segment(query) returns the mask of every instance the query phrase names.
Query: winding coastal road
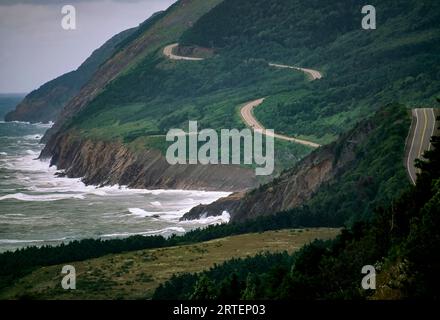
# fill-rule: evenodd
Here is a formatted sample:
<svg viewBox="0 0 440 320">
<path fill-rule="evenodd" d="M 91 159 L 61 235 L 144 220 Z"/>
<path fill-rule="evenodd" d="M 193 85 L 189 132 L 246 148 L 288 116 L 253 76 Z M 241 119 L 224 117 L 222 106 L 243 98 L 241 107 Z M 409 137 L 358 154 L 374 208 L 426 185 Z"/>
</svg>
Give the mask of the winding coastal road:
<svg viewBox="0 0 440 320">
<path fill-rule="evenodd" d="M 432 146 L 430 140 L 435 131 L 436 123 L 436 117 L 433 108 L 419 108 L 412 110 L 413 119 L 410 131 L 410 135 L 407 144 L 407 152 L 406 165 L 409 177 L 412 183 L 415 184 L 418 170 L 415 166 L 415 159 L 419 158 L 420 159 L 425 151 L 430 150 Z"/>
<path fill-rule="evenodd" d="M 250 102 L 244 105 L 240 110 L 242 119 L 244 120 L 246 124 L 255 130 L 256 129 L 263 131 L 267 135 L 280 139 L 293 142 L 311 147 L 316 148 L 320 147 L 320 145 L 316 143 L 309 141 L 305 140 L 269 132 L 265 131 L 265 129 L 258 120 L 254 117 L 253 113 L 253 109 L 258 106 L 264 102 L 265 98 L 261 98 Z"/>
<path fill-rule="evenodd" d="M 255 117 L 253 113 L 254 108 L 260 105 L 264 102 L 265 98 L 261 98 L 247 103 L 240 109 L 241 116 L 244 122 L 250 127 L 254 129 L 262 130 L 264 134 L 269 135 L 282 140 L 289 141 L 304 145 L 315 148 L 322 146 L 310 141 L 305 140 L 278 134 L 265 131 L 266 130 L 263 126 Z M 312 81 L 323 78 L 322 74 L 318 71 L 311 69 L 272 63 L 267 64 L 272 67 L 281 68 L 291 69 L 296 71 L 300 71 L 306 73 Z M 177 60 L 200 61 L 205 59 L 199 58 L 188 57 L 176 55 L 172 51 L 179 46 L 178 42 L 165 47 L 163 50 L 163 54 L 167 57 L 172 60 Z"/>
<path fill-rule="evenodd" d="M 279 64 L 269 63 L 269 66 L 280 68 L 284 68 L 291 69 L 298 71 L 304 72 L 305 73 L 309 76 L 311 80 L 315 80 L 320 79 L 323 77 L 321 73 L 320 72 L 316 70 L 298 67 L 286 65 Z"/>
<path fill-rule="evenodd" d="M 163 54 L 167 57 L 172 60 L 180 60 L 195 61 L 199 61 L 204 60 L 204 58 L 200 58 L 190 57 L 180 56 L 173 54 L 173 50 L 178 47 L 179 44 L 178 43 L 174 43 L 165 47 L 163 50 Z"/>
</svg>

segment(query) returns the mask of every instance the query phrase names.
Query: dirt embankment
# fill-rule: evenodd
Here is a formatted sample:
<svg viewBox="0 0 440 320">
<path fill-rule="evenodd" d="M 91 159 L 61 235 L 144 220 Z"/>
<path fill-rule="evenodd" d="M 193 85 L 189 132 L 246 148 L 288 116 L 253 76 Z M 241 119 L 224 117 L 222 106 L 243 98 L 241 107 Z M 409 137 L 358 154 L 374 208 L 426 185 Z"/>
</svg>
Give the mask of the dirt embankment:
<svg viewBox="0 0 440 320">
<path fill-rule="evenodd" d="M 99 185 L 124 185 L 134 188 L 159 189 L 192 189 L 214 191 L 240 191 L 254 187 L 258 185 L 253 169 L 229 165 L 170 165 L 160 151 L 154 150 L 145 150 L 136 152 L 121 144 L 115 142 L 95 141 L 81 138 L 77 135 L 70 133 L 59 137 L 53 150 L 52 164 L 65 171 L 66 175 L 73 178 L 81 177 L 86 184 Z"/>
</svg>

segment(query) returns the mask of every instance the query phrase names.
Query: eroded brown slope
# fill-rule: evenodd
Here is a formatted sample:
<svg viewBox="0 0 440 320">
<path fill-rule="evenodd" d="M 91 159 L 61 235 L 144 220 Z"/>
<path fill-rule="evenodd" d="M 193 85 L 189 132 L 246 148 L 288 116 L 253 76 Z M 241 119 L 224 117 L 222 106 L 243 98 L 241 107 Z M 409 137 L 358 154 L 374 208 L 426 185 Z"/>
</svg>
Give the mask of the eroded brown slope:
<svg viewBox="0 0 440 320">
<path fill-rule="evenodd" d="M 160 151 L 154 150 L 145 150 L 136 152 L 121 143 L 90 140 L 82 138 L 78 135 L 70 133 L 58 137 L 53 150 L 52 162 L 57 165 L 58 169 L 64 169 L 67 176 L 72 177 L 81 177 L 86 184 L 101 185 L 124 185 L 134 188 L 161 189 L 183 189 L 235 191 L 247 189 L 258 185 L 253 169 L 229 165 L 170 165 Z"/>
<path fill-rule="evenodd" d="M 280 177 L 269 183 L 246 193 L 236 193 L 208 205 L 201 205 L 194 208 L 182 218 L 185 220 L 196 219 L 204 215 L 211 216 L 220 215 L 224 210 L 230 213 L 232 221 L 240 221 L 266 215 L 270 215 L 302 205 L 316 193 L 321 186 L 334 180 L 337 176 L 350 169 L 356 157 L 355 147 L 365 141 L 375 127 L 374 121 L 368 120 L 361 123 L 354 129 L 330 145 L 324 146 L 316 150 L 306 157 L 296 166 L 292 169 L 284 172 Z"/>
</svg>

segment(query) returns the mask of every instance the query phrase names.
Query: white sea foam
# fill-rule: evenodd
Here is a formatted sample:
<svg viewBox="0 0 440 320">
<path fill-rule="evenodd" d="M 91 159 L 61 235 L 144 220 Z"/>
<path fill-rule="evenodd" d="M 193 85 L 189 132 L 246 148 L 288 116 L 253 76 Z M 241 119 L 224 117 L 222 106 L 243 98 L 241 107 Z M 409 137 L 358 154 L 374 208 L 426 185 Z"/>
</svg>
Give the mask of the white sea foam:
<svg viewBox="0 0 440 320">
<path fill-rule="evenodd" d="M 20 138 L 22 138 L 26 140 L 39 140 L 43 137 L 42 136 L 38 134 L 34 134 L 32 135 L 27 135 Z"/>
<path fill-rule="evenodd" d="M 0 197 L 0 201 L 11 199 L 14 199 L 22 201 L 48 202 L 61 200 L 68 199 L 85 199 L 84 195 L 72 194 L 62 194 L 36 195 L 32 195 L 21 193 L 16 193 L 14 194 L 10 194 Z"/>
<path fill-rule="evenodd" d="M 5 121 L 0 121 L 1 124 L 11 124 L 9 123 L 21 124 L 30 125 L 30 122 L 14 121 L 7 122 Z"/>
<path fill-rule="evenodd" d="M 0 243 L 7 247 L 23 247 L 28 243 L 37 242 L 41 244 L 69 240 L 73 238 L 50 239 L 60 235 L 70 234 L 73 228 L 77 228 L 76 238 L 88 237 L 102 230 L 107 230 L 103 238 L 124 237 L 135 235 L 161 235 L 168 236 L 174 233 L 181 234 L 195 227 L 226 222 L 227 217 L 223 215 L 218 217 L 203 217 L 199 220 L 187 222 L 179 222 L 180 218 L 193 207 L 202 204 L 208 204 L 231 193 L 225 192 L 212 192 L 193 190 L 157 190 L 133 189 L 119 185 L 99 187 L 84 184 L 80 178 L 70 178 L 54 175 L 62 172 L 54 166 L 50 167 L 50 161 L 36 159 L 43 146 L 39 142 L 42 134 L 32 134 L 26 136 L 16 137 L 14 141 L 6 140 L 9 149 L 0 149 L 8 153 L 7 157 L 0 157 L 0 164 L 4 173 L 8 175 L 7 180 L 2 181 L 2 189 L 3 194 L 0 198 L 6 206 L 8 199 L 23 201 L 34 201 L 35 213 L 27 212 L 19 207 L 17 215 L 0 215 L 2 222 L 12 227 L 31 228 L 34 239 L 45 238 L 45 240 L 23 240 L 20 232 L 8 234 Z M 73 199 L 74 203 L 66 202 L 66 208 L 73 206 L 80 208 L 80 212 L 91 213 L 83 215 L 71 210 L 59 210 L 65 203 L 54 203 L 50 205 L 43 202 L 56 201 L 64 199 Z M 45 220 L 57 222 L 47 224 Z M 148 219 L 140 219 L 146 217 L 155 217 Z M 42 202 L 40 207 L 35 203 Z M 92 204 L 94 209 L 88 209 Z"/>
<path fill-rule="evenodd" d="M 36 243 L 49 242 L 53 242 L 64 241 L 70 239 L 67 237 L 61 237 L 63 238 L 53 239 L 44 240 L 42 239 L 32 239 L 28 240 L 16 239 L 0 239 L 0 244 L 10 244 L 29 243 Z"/>
<path fill-rule="evenodd" d="M 53 127 L 54 123 L 55 122 L 51 121 L 48 123 L 44 123 L 38 122 L 40 123 L 35 123 L 32 125 L 35 125 L 42 128 L 49 128 Z"/>
<path fill-rule="evenodd" d="M 208 216 L 205 214 L 200 217 L 200 219 L 192 220 L 188 220 L 182 221 L 179 223 L 186 224 L 193 224 L 210 225 L 228 223 L 230 220 L 230 215 L 227 211 L 223 211 L 221 215 L 217 216 Z"/>
<path fill-rule="evenodd" d="M 10 244 L 27 243 L 33 243 L 40 242 L 44 242 L 47 240 L 28 240 L 10 239 L 0 239 L 0 244 Z"/>
<path fill-rule="evenodd" d="M 138 208 L 129 208 L 128 211 L 132 214 L 141 217 L 150 217 L 155 215 L 159 213 L 153 212 L 148 212 L 142 209 Z"/>
<path fill-rule="evenodd" d="M 26 153 L 30 155 L 37 155 L 38 153 L 32 150 L 26 150 Z"/>
<path fill-rule="evenodd" d="M 45 123 L 37 122 L 39 123 L 34 123 L 19 121 L 12 121 L 8 122 L 4 121 L 0 121 L 0 124 L 14 124 L 31 125 L 36 126 L 42 128 L 51 128 L 54 124 L 54 122 L 50 121 L 49 123 Z"/>
<path fill-rule="evenodd" d="M 184 233 L 187 231 L 182 227 L 168 227 L 166 228 L 143 232 L 135 232 L 131 233 L 127 232 L 121 233 L 117 233 L 107 234 L 101 235 L 101 238 L 106 238 L 123 237 L 127 237 L 137 235 L 146 235 L 144 236 L 151 235 L 158 235 L 166 233 Z"/>
</svg>

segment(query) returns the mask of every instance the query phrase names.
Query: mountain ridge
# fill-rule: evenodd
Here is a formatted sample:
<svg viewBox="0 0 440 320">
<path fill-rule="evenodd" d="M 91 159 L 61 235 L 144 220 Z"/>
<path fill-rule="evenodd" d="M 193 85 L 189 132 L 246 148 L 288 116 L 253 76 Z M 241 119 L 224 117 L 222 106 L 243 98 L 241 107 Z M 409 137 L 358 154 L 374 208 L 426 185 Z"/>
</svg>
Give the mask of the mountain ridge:
<svg viewBox="0 0 440 320">
<path fill-rule="evenodd" d="M 71 71 L 43 84 L 42 86 L 28 94 L 16 107 L 15 109 L 7 114 L 5 118 L 6 121 L 45 122 L 55 121 L 61 111 L 71 98 L 75 96 L 83 85 L 90 79 L 101 63 L 108 59 L 114 52 L 117 48 L 118 44 L 126 39 L 135 32 L 136 28 L 131 28 L 120 33 L 112 37 L 99 48 L 93 51 L 90 57 L 85 60 L 76 70 Z"/>
</svg>

